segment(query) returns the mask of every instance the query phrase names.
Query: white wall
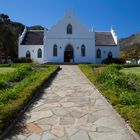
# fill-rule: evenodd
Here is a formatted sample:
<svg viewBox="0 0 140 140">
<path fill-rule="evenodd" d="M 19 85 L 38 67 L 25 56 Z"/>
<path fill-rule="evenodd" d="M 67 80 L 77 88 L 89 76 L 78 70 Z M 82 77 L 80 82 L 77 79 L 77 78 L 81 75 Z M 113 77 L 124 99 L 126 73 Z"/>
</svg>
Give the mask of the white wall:
<svg viewBox="0 0 140 140">
<path fill-rule="evenodd" d="M 43 63 L 44 61 L 44 53 L 43 49 L 44 51 L 44 46 L 42 45 L 19 45 L 18 49 L 19 47 L 18 53 L 19 51 L 18 56 L 19 54 L 18 58 L 21 58 L 26 57 L 26 52 L 29 51 L 30 51 L 31 56 L 31 60 L 32 59 L 37 62 L 39 63 Z M 42 49 L 42 58 L 37 58 L 37 52 L 39 48 Z"/>
<path fill-rule="evenodd" d="M 96 63 L 99 64 L 103 62 L 101 61 L 105 59 L 108 58 L 108 54 L 111 50 L 112 54 L 113 59 L 114 58 L 118 58 L 119 56 L 120 51 L 120 47 L 118 46 L 96 46 L 96 52 L 99 48 L 101 51 L 101 58 L 96 58 Z"/>
<path fill-rule="evenodd" d="M 54 26 L 48 31 L 46 31 L 45 35 L 45 61 L 50 62 L 64 62 L 64 55 L 65 47 L 69 44 L 71 44 L 73 46 L 74 52 L 74 62 L 77 63 L 95 63 L 95 44 L 94 33 L 89 31 L 88 29 L 77 20 L 73 14 L 66 14 L 62 20 L 61 20 Z M 58 56 L 56 57 L 53 56 L 53 47 L 55 43 L 58 47 Z M 84 44 L 86 48 L 86 56 L 84 57 L 81 56 L 81 45 Z M 72 32 L 72 34 L 67 34 L 66 30 L 68 24 L 71 24 L 73 29 Z"/>
</svg>

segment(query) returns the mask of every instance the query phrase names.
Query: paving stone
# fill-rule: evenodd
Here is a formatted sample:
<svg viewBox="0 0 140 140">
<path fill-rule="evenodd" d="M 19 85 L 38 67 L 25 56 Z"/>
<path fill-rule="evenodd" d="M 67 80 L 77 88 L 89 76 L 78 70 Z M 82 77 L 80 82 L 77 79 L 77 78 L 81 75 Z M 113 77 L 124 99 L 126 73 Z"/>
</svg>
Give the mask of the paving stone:
<svg viewBox="0 0 140 140">
<path fill-rule="evenodd" d="M 73 127 L 75 126 L 67 128 L 66 127 L 66 131 L 68 136 L 69 137 L 75 134 L 79 131 L 79 128 L 77 127 Z"/>
<path fill-rule="evenodd" d="M 56 138 L 57 137 L 52 134 L 53 133 L 46 132 L 45 131 L 42 135 L 41 140 L 51 140 Z"/>
<path fill-rule="evenodd" d="M 43 102 L 37 101 L 39 102 L 35 102 L 33 106 L 33 108 L 36 108 L 44 104 Z"/>
<path fill-rule="evenodd" d="M 28 125 L 27 123 L 26 130 L 27 128 L 30 132 L 31 133 L 36 133 L 37 134 L 43 132 L 42 129 L 35 124 L 33 123 L 29 123 Z"/>
<path fill-rule="evenodd" d="M 57 107 L 59 108 L 56 108 L 52 109 L 54 108 L 51 109 L 55 115 L 60 116 L 65 116 L 69 115 L 69 110 L 67 110 L 62 107 Z"/>
<path fill-rule="evenodd" d="M 115 130 L 111 128 L 102 126 L 98 127 L 97 128 L 97 132 L 109 132 L 107 133 L 111 132 L 114 132 Z"/>
<path fill-rule="evenodd" d="M 78 119 L 77 120 L 76 125 L 86 125 L 88 120 L 88 116 L 86 115 Z"/>
<path fill-rule="evenodd" d="M 70 140 L 90 140 L 87 133 L 86 132 L 81 130 L 81 131 L 78 132 L 74 135 L 70 137 Z"/>
<path fill-rule="evenodd" d="M 27 139 L 26 137 L 26 140 L 40 140 L 41 136 L 33 133 L 34 134 L 30 135 Z"/>
<path fill-rule="evenodd" d="M 75 121 L 75 119 L 74 118 L 69 116 L 70 117 L 60 117 L 59 124 L 62 125 L 74 125 Z"/>
<path fill-rule="evenodd" d="M 47 131 L 51 129 L 51 126 L 50 125 L 46 125 L 42 124 L 44 125 L 38 125 L 43 131 Z"/>
<path fill-rule="evenodd" d="M 88 132 L 91 132 L 89 131 L 93 132 L 97 131 L 97 127 L 95 125 L 89 124 L 84 125 L 80 126 L 80 129 L 84 130 Z"/>
<path fill-rule="evenodd" d="M 70 107 L 76 106 L 77 105 L 72 102 L 64 102 L 66 103 L 61 103 L 62 106 L 67 108 Z"/>
<path fill-rule="evenodd" d="M 70 140 L 66 137 L 60 137 L 62 138 L 57 138 L 53 140 Z"/>
<path fill-rule="evenodd" d="M 47 108 L 59 107 L 61 105 L 58 103 L 49 103 L 44 105 L 46 109 Z"/>
<path fill-rule="evenodd" d="M 75 118 L 79 118 L 85 115 L 85 113 L 78 111 L 72 111 L 70 114 Z"/>
<path fill-rule="evenodd" d="M 65 133 L 64 131 L 64 127 L 62 126 L 55 126 L 53 127 L 52 128 L 51 133 L 58 137 L 63 137 Z"/>
<path fill-rule="evenodd" d="M 56 116 L 51 116 L 53 117 L 45 118 L 37 121 L 35 122 L 39 125 L 53 125 L 51 126 L 56 125 L 58 124 L 58 119 L 60 119 Z"/>
<path fill-rule="evenodd" d="M 42 118 L 49 117 L 53 115 L 54 114 L 50 111 L 41 111 L 37 112 L 32 112 L 30 115 L 30 119 L 27 120 L 27 123 L 33 122 Z"/>
<path fill-rule="evenodd" d="M 92 140 L 133 140 L 131 139 L 133 138 L 128 135 L 126 136 L 121 134 L 115 133 L 103 133 L 91 132 L 93 133 L 89 132 L 90 139 Z M 127 139 L 126 138 L 127 136 Z"/>
</svg>

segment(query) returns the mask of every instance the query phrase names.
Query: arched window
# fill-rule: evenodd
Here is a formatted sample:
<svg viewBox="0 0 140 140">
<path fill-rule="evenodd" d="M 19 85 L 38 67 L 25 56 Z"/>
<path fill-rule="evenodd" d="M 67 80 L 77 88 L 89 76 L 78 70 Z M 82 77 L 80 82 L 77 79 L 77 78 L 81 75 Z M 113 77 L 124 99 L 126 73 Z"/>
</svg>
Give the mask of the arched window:
<svg viewBox="0 0 140 140">
<path fill-rule="evenodd" d="M 72 26 L 73 25 L 69 24 L 67 26 L 67 34 L 72 34 Z"/>
<path fill-rule="evenodd" d="M 81 56 L 83 56 L 84 58 L 85 54 L 85 45 L 82 45 L 81 48 Z"/>
<path fill-rule="evenodd" d="M 26 53 L 26 58 L 29 58 L 30 60 L 31 56 L 29 49 Z"/>
<path fill-rule="evenodd" d="M 108 58 L 111 59 L 112 59 L 112 54 L 111 50 L 108 54 Z"/>
<path fill-rule="evenodd" d="M 99 49 L 97 49 L 96 54 L 96 58 L 101 58 L 101 50 Z"/>
<path fill-rule="evenodd" d="M 37 57 L 40 58 L 42 58 L 42 51 L 39 47 L 37 54 Z"/>
<path fill-rule="evenodd" d="M 53 56 L 57 56 L 57 45 L 55 44 L 53 48 Z"/>
</svg>

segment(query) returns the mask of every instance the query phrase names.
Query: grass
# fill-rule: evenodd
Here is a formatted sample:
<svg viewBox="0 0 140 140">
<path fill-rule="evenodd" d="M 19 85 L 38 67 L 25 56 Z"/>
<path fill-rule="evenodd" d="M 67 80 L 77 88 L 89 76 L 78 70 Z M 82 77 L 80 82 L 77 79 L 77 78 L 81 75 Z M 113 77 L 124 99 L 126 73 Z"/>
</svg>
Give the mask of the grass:
<svg viewBox="0 0 140 140">
<path fill-rule="evenodd" d="M 103 66 L 98 67 L 98 68 L 93 65 L 79 65 L 79 66 L 81 70 L 87 77 L 90 81 L 96 85 L 96 86 L 107 99 L 114 107 L 127 122 L 129 122 L 134 131 L 138 133 L 140 136 L 140 80 L 139 76 L 132 74 L 126 74 L 120 71 L 120 68 L 122 68 L 125 66 L 116 65 L 112 65 L 101 67 Z"/>
<path fill-rule="evenodd" d="M 16 68 L 6 67 L 0 67 L 0 74 L 9 73 L 14 71 L 15 69 Z"/>
<path fill-rule="evenodd" d="M 5 76 L 3 79 L 3 83 L 7 85 L 7 82 L 9 85 L 9 81 L 13 83 L 15 82 L 17 83 L 12 86 L 13 87 L 9 86 L 5 88 L 3 87 L 5 86 L 1 86 L 0 93 L 0 134 L 2 134 L 2 133 L 13 120 L 19 112 L 25 106 L 27 102 L 29 102 L 31 98 L 35 95 L 37 90 L 42 86 L 45 81 L 47 81 L 50 76 L 57 70 L 58 66 L 40 65 L 19 64 L 15 64 L 10 67 L 15 67 L 17 70 L 13 72 L 11 72 L 11 77 L 8 76 L 10 76 L 9 73 L 3 76 Z"/>
<path fill-rule="evenodd" d="M 134 74 L 140 76 L 140 67 L 135 67 L 131 68 L 124 68 L 120 71 L 127 74 Z"/>
</svg>

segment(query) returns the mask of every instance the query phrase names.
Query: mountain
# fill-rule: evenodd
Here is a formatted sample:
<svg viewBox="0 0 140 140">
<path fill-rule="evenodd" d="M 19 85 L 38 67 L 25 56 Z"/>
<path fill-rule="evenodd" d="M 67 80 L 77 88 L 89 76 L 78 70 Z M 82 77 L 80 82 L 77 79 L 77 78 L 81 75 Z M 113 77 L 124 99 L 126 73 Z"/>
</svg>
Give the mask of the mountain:
<svg viewBox="0 0 140 140">
<path fill-rule="evenodd" d="M 130 59 L 136 59 L 136 60 L 140 59 L 140 32 L 137 33 L 132 35 L 126 38 L 123 38 L 119 40 L 119 42 L 121 49 L 121 58 Z"/>
</svg>

